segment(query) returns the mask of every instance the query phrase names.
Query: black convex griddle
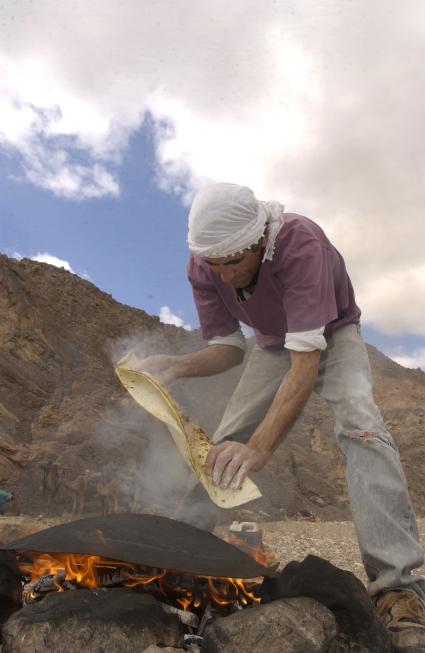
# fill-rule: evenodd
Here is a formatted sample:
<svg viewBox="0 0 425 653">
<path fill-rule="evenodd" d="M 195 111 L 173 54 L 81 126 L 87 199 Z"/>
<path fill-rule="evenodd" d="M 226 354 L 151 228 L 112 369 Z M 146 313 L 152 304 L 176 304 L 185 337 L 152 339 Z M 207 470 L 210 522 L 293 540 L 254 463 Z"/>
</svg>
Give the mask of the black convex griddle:
<svg viewBox="0 0 425 653">
<path fill-rule="evenodd" d="M 263 566 L 236 547 L 203 530 L 182 522 L 160 516 L 143 514 L 121 513 L 82 519 L 49 528 L 2 546 L 0 550 L 58 553 L 71 553 L 85 555 L 98 555 L 110 559 L 196 575 L 229 578 L 254 578 L 260 576 L 276 577 L 274 570 Z"/>
</svg>

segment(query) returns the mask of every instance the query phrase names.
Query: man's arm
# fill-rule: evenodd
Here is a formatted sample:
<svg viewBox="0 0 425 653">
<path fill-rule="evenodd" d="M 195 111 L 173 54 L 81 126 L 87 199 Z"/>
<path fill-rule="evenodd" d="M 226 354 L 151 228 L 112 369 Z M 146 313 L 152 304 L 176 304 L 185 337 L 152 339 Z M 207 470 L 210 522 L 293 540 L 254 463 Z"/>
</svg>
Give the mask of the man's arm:
<svg viewBox="0 0 425 653">
<path fill-rule="evenodd" d="M 210 345 L 196 352 L 179 356 L 173 356 L 172 369 L 175 374 L 175 378 L 192 377 L 199 377 L 215 375 L 224 372 L 241 363 L 244 357 L 244 353 L 240 348 L 227 345 Z"/>
<path fill-rule="evenodd" d="M 210 376 L 221 373 L 241 363 L 244 356 L 243 350 L 239 347 L 228 345 L 209 345 L 203 349 L 189 354 L 170 356 L 172 355 L 157 355 L 148 357 L 144 359 L 139 359 L 134 356 L 130 355 L 121 360 L 118 365 L 126 365 L 135 370 L 145 371 L 150 373 L 163 383 L 170 383 L 178 378 Z"/>
<path fill-rule="evenodd" d="M 206 463 L 206 472 L 212 476 L 213 483 L 225 488 L 230 486 L 234 489 L 238 488 L 251 469 L 257 471 L 263 467 L 273 452 L 287 435 L 303 409 L 314 387 L 317 377 L 321 351 L 315 350 L 311 352 L 299 352 L 291 351 L 291 368 L 284 378 L 267 413 L 246 445 L 237 442 L 227 441 L 215 446 L 210 450 Z"/>
</svg>

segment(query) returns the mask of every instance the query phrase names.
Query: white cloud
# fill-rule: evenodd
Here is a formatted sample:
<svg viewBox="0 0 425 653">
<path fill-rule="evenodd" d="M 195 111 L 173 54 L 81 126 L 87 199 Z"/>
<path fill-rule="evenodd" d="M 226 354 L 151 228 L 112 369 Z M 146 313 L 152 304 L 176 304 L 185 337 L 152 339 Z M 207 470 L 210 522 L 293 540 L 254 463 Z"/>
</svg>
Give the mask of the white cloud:
<svg viewBox="0 0 425 653">
<path fill-rule="evenodd" d="M 52 78 L 48 63 L 26 58 L 18 64 L 0 53 L 0 68 L 2 72 L 0 87 L 2 100 L 0 104 L 0 143 L 6 149 L 18 151 L 22 158 L 23 177 L 36 185 L 51 191 L 55 194 L 74 199 L 84 199 L 108 194 L 115 195 L 119 194 L 119 185 L 103 164 L 113 157 L 105 148 L 104 138 L 111 130 L 104 117 L 90 104 L 70 94 Z M 82 156 L 89 161 L 83 165 L 80 160 Z"/>
<path fill-rule="evenodd" d="M 358 286 L 359 301 L 370 325 L 388 335 L 396 335 L 402 333 L 409 333 L 419 335 L 425 335 L 425 265 L 408 266 L 404 269 L 400 269 L 400 264 L 396 261 L 394 265 L 380 272 L 376 271 L 369 281 L 360 279 Z"/>
<path fill-rule="evenodd" d="M 75 272 L 68 261 L 59 258 L 47 252 L 40 252 L 35 255 L 26 257 L 31 260 L 52 265 L 61 268 L 63 268 L 68 271 L 79 276 L 84 279 L 89 281 L 91 280 L 89 275 L 86 271 L 79 273 L 80 272 Z M 24 255 L 17 251 L 12 251 L 6 250 L 6 255 L 21 261 L 24 257 Z"/>
<path fill-rule="evenodd" d="M 425 372 L 425 348 L 420 348 L 416 349 L 411 352 L 407 352 L 402 349 L 403 348 L 399 348 L 386 353 L 388 356 L 401 365 L 408 368 L 416 369 L 420 368 Z"/>
<path fill-rule="evenodd" d="M 63 268 L 68 271 L 74 274 L 75 273 L 68 261 L 62 260 L 57 257 L 46 252 L 42 253 L 41 252 L 31 257 L 31 260 L 52 265 L 56 267 Z"/>
<path fill-rule="evenodd" d="M 165 324 L 170 324 L 174 325 L 178 327 L 182 327 L 187 330 L 192 330 L 191 324 L 185 324 L 183 319 L 179 316 L 175 314 L 171 311 L 170 307 L 166 306 L 161 306 L 159 316 L 161 322 Z"/>
<path fill-rule="evenodd" d="M 155 123 L 158 184 L 189 199 L 194 190 L 207 179 L 234 181 L 252 186 L 259 197 L 281 199 L 289 209 L 306 213 L 324 226 L 346 258 L 363 310 L 364 321 L 387 333 L 425 333 L 423 280 L 425 133 L 422 126 L 425 104 L 422 63 L 425 58 L 425 3 L 421 0 L 409 0 L 408 9 L 396 0 L 359 0 L 355 2 L 296 0 L 284 2 L 246 0 L 199 2 L 195 0 L 162 0 L 148 5 L 130 0 L 58 3 L 53 0 L 19 0 L 3 4 L 0 40 L 0 145 L 21 154 L 24 177 L 33 183 L 64 197 L 79 199 L 119 194 L 118 168 L 130 135 L 139 128 L 148 110 Z"/>
</svg>

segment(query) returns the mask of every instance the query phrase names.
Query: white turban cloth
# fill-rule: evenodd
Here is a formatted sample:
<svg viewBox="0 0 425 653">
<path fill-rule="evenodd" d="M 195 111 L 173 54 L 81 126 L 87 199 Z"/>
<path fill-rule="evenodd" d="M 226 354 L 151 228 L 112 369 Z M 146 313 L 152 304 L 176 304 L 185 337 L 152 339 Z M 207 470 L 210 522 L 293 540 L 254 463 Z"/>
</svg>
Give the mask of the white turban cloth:
<svg viewBox="0 0 425 653">
<path fill-rule="evenodd" d="M 206 186 L 199 191 L 192 204 L 189 215 L 188 244 L 190 249 L 193 253 L 203 257 L 221 258 L 233 255 L 246 249 L 259 241 L 263 235 L 267 224 L 268 237 L 262 262 L 273 258 L 275 238 L 283 224 L 284 206 L 277 202 L 264 202 L 256 199 L 252 190 L 247 187 L 229 183 L 214 183 Z"/>
</svg>

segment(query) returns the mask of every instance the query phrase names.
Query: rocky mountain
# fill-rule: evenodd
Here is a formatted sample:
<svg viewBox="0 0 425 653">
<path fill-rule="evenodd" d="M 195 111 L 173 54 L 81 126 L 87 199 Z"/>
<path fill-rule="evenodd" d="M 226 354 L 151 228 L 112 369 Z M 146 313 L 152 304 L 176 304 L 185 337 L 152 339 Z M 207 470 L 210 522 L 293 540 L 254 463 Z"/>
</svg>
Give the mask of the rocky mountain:
<svg viewBox="0 0 425 653">
<path fill-rule="evenodd" d="M 184 467 L 165 429 L 143 412 L 123 390 L 114 374 L 113 363 L 131 348 L 141 354 L 191 351 L 203 346 L 199 334 L 159 323 L 158 318 L 117 302 L 92 284 L 62 269 L 24 259 L 20 262 L 0 255 L 0 488 L 14 491 L 16 512 L 35 515 L 49 512 L 53 515 L 74 509 L 88 514 L 123 507 L 172 513 L 184 491 L 185 477 Z M 349 517 L 342 461 L 334 444 L 332 420 L 326 407 L 318 397 L 313 396 L 296 426 L 265 469 L 255 477 L 265 497 L 239 511 L 240 518 L 281 519 L 307 511 L 323 519 L 341 519 Z M 425 459 L 425 374 L 419 370 L 408 370 L 393 362 L 373 347 L 369 348 L 375 383 L 375 397 L 400 448 L 416 512 L 425 514 L 425 492 L 423 478 Z M 176 382 L 170 389 L 189 415 L 211 434 L 240 373 L 238 368 L 216 377 Z"/>
</svg>

